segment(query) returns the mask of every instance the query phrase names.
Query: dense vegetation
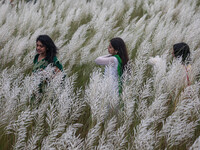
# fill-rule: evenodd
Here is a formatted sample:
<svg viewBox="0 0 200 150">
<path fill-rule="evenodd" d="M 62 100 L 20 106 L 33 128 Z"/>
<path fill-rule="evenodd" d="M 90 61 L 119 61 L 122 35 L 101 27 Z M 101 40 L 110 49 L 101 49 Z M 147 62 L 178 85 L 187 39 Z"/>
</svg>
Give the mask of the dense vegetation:
<svg viewBox="0 0 200 150">
<path fill-rule="evenodd" d="M 102 149 L 157 150 L 170 149 L 168 150 L 200 149 L 200 95 L 199 91 L 200 51 L 200 4 L 199 0 L 113 0 L 66 0 L 40 0 L 34 1 L 14 0 L 12 4 L 8 1 L 0 2 L 0 121 L 0 149 L 48 149 L 75 149 L 79 150 Z M 37 76 L 32 75 L 33 60 L 35 53 L 35 40 L 39 34 L 49 34 L 59 48 L 58 57 L 64 67 L 64 71 L 67 76 L 61 86 L 62 74 L 57 76 L 47 84 L 42 94 L 37 93 L 42 74 Z M 93 63 L 96 57 L 107 53 L 107 47 L 112 37 L 121 37 L 127 45 L 130 59 L 128 72 L 123 74 L 123 92 L 120 97 L 112 90 L 109 78 L 104 78 L 103 69 Z M 172 45 L 178 42 L 186 42 L 190 47 L 192 55 L 191 60 L 192 70 L 190 76 L 191 85 L 187 86 L 185 70 L 179 61 L 171 57 Z M 153 66 L 148 63 L 150 58 L 158 55 Z"/>
</svg>

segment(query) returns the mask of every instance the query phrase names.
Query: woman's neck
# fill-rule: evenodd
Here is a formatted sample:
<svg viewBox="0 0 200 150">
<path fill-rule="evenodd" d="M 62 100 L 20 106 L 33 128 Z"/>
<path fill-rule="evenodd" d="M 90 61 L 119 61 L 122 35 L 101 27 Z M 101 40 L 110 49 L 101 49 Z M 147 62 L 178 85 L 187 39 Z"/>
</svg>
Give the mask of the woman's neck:
<svg viewBox="0 0 200 150">
<path fill-rule="evenodd" d="M 47 55 L 40 54 L 38 58 L 38 62 L 39 61 L 45 58 L 46 56 Z"/>
</svg>

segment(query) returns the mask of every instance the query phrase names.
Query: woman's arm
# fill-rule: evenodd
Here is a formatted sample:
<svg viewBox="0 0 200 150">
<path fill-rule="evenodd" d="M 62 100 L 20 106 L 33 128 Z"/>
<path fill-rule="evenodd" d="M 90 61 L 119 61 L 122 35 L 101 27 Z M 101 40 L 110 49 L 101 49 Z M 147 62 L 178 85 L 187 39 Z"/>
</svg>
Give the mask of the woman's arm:
<svg viewBox="0 0 200 150">
<path fill-rule="evenodd" d="M 114 56 L 110 55 L 103 55 L 105 56 L 101 56 L 95 59 L 95 63 L 99 65 L 111 65 L 116 63 L 116 59 L 115 61 L 116 58 Z"/>
</svg>

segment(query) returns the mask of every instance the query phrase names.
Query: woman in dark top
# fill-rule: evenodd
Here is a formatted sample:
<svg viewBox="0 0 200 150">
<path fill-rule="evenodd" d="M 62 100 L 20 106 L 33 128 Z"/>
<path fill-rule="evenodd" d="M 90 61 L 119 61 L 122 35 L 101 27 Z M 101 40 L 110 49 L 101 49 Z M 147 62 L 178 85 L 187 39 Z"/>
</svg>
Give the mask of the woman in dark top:
<svg viewBox="0 0 200 150">
<path fill-rule="evenodd" d="M 37 53 L 34 59 L 34 63 L 33 72 L 41 71 L 47 67 L 50 63 L 54 68 L 55 66 L 55 72 L 63 71 L 63 67 L 61 63 L 58 60 L 56 56 L 57 52 L 57 48 L 54 43 L 52 39 L 47 35 L 39 35 L 36 40 L 36 49 Z"/>
<path fill-rule="evenodd" d="M 56 56 L 57 52 L 57 48 L 54 43 L 52 39 L 47 35 L 39 35 L 36 40 L 36 50 L 37 54 L 36 54 L 33 62 L 34 64 L 32 72 L 37 76 L 39 72 L 41 76 L 42 74 L 42 78 L 40 78 L 41 81 L 39 85 L 39 93 L 43 93 L 44 89 L 44 88 L 46 85 L 47 81 L 51 81 L 48 79 L 50 79 L 54 78 L 57 73 L 61 71 L 63 71 L 63 67 L 61 63 L 58 60 Z M 51 64 L 51 67 L 54 67 L 53 70 L 52 74 L 49 77 L 49 73 L 47 73 L 44 69 Z M 63 78 L 64 79 L 65 75 Z"/>
</svg>

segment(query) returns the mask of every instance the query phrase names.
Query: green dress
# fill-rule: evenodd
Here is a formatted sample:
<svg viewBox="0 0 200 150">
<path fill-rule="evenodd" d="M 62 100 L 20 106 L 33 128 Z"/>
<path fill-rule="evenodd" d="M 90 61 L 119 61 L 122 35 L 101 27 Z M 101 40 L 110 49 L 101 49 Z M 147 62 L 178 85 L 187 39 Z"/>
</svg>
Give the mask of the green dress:
<svg viewBox="0 0 200 150">
<path fill-rule="evenodd" d="M 116 57 L 118 61 L 118 65 L 117 69 L 118 73 L 118 82 L 119 92 L 119 96 L 122 92 L 122 86 L 121 77 L 123 72 L 122 67 L 122 61 L 119 55 L 114 55 L 114 57 Z"/>
<path fill-rule="evenodd" d="M 56 56 L 54 56 L 53 61 L 52 63 L 49 63 L 45 58 L 39 61 L 38 60 L 39 55 L 38 53 L 35 57 L 33 62 L 34 64 L 32 72 L 35 73 L 39 72 L 37 71 L 41 71 L 44 70 L 49 64 L 53 64 L 51 65 L 56 67 L 61 71 L 63 71 L 63 67 L 62 65 L 58 60 Z M 44 80 L 45 81 L 41 81 L 41 83 L 39 85 L 39 93 L 42 93 L 44 90 L 45 85 L 46 87 L 46 81 Z M 63 80 L 65 77 L 64 75 Z"/>
<path fill-rule="evenodd" d="M 50 63 L 49 63 L 45 58 L 39 61 L 38 60 L 39 54 L 37 54 L 34 59 L 33 64 L 34 62 L 33 70 L 32 71 L 34 72 L 45 69 Z M 58 60 L 56 56 L 54 56 L 53 60 L 52 65 L 57 67 L 60 71 L 63 71 L 63 66 L 62 65 Z"/>
</svg>

